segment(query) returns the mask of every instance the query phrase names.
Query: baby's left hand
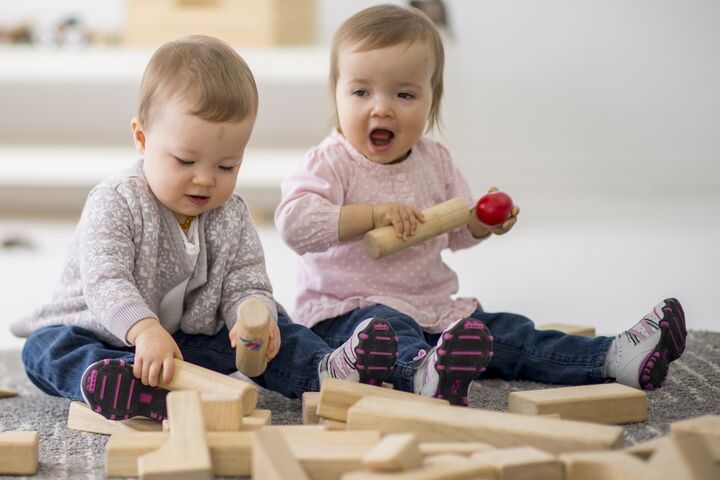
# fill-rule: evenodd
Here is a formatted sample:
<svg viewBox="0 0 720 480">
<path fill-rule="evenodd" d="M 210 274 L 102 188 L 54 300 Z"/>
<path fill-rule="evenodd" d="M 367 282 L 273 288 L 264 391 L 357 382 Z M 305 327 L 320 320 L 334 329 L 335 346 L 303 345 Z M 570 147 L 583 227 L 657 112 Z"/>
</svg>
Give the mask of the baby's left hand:
<svg viewBox="0 0 720 480">
<path fill-rule="evenodd" d="M 494 234 L 498 235 L 502 235 L 510 231 L 517 221 L 517 217 L 520 211 L 520 206 L 514 205 L 512 209 L 510 217 L 506 221 L 499 225 L 491 226 L 486 226 L 487 229 Z"/>
</svg>

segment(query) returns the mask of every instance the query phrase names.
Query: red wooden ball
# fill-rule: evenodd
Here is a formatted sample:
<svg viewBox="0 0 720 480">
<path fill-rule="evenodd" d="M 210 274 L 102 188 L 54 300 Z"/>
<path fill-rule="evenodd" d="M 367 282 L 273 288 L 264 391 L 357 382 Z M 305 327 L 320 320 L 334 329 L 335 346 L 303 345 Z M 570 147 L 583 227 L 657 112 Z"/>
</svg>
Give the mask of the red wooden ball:
<svg viewBox="0 0 720 480">
<path fill-rule="evenodd" d="M 475 210 L 476 215 L 479 221 L 488 226 L 493 226 L 501 224 L 509 218 L 511 214 L 513 206 L 512 198 L 507 194 L 496 190 L 485 195 L 478 200 Z"/>
</svg>

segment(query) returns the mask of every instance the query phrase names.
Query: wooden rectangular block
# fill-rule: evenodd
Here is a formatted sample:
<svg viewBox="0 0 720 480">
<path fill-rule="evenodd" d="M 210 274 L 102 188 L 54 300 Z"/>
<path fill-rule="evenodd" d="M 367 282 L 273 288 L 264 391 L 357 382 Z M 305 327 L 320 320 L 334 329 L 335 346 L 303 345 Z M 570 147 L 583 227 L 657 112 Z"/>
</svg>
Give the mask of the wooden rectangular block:
<svg viewBox="0 0 720 480">
<path fill-rule="evenodd" d="M 120 432 L 160 431 L 162 427 L 160 422 L 150 419 L 139 417 L 121 421 L 117 421 L 109 420 L 99 414 L 92 411 L 86 403 L 79 401 L 74 401 L 70 403 L 68 414 L 67 428 L 81 431 L 109 435 Z"/>
<path fill-rule="evenodd" d="M 216 392 L 220 393 L 237 392 L 241 398 L 243 415 L 249 415 L 256 409 L 259 393 L 256 386 L 238 379 L 177 359 L 174 362 L 174 375 L 170 382 L 166 383 L 161 381 L 159 386 L 171 391 L 178 390 L 189 390 L 204 393 Z"/>
<path fill-rule="evenodd" d="M 368 452 L 363 457 L 362 462 L 365 467 L 374 471 L 401 471 L 420 467 L 422 463 L 422 458 L 418 446 L 418 439 L 416 435 L 409 433 L 388 434 Z"/>
<path fill-rule="evenodd" d="M 37 472 L 38 461 L 39 439 L 38 431 L 7 431 L 5 432 L 0 432 L 0 474 L 19 475 L 33 475 Z"/>
<path fill-rule="evenodd" d="M 264 480 L 310 480 L 304 470 L 292 453 L 285 438 L 280 431 L 268 427 L 253 432 L 252 459 L 251 466 L 253 479 Z"/>
<path fill-rule="evenodd" d="M 665 441 L 661 442 L 657 449 L 646 464 L 646 477 L 655 480 L 717 480 L 720 476 L 720 464 L 716 463 L 703 441 L 699 437 L 689 436 L 680 440 L 671 434 Z"/>
<path fill-rule="evenodd" d="M 161 448 L 141 456 L 137 462 L 139 477 L 143 480 L 169 480 L 173 479 L 192 480 L 210 480 L 213 470 L 209 448 L 206 440 L 200 394 L 194 391 L 171 391 L 167 396 L 168 421 L 170 428 L 168 439 Z"/>
<path fill-rule="evenodd" d="M 348 409 L 363 397 L 371 395 L 384 398 L 392 398 L 426 404 L 443 405 L 449 405 L 448 401 L 418 395 L 411 393 L 359 383 L 328 378 L 323 381 L 318 408 L 318 416 L 329 419 L 346 422 Z"/>
<path fill-rule="evenodd" d="M 492 478 L 487 476 L 487 468 L 465 457 L 458 455 L 445 455 L 432 458 L 427 458 L 428 461 L 418 468 L 397 472 L 376 472 L 369 470 L 361 470 L 347 473 L 340 478 L 344 480 L 474 480 Z"/>
<path fill-rule="evenodd" d="M 279 431 L 285 438 L 293 453 L 312 480 L 331 480 L 339 478 L 345 472 L 362 468 L 361 458 L 380 440 L 380 433 L 376 431 L 330 432 L 324 431 L 321 426 L 280 426 L 278 427 L 266 427 Z M 118 433 L 111 436 L 106 446 L 106 476 L 138 476 L 137 459 L 144 454 L 161 447 L 168 437 L 168 433 L 158 432 L 149 433 Z M 206 437 L 211 456 L 214 474 L 218 476 L 245 476 L 251 473 L 252 432 L 207 432 Z"/>
<path fill-rule="evenodd" d="M 643 391 L 615 383 L 601 384 L 511 392 L 508 396 L 508 412 L 529 415 L 560 414 L 560 418 L 608 424 L 619 424 L 639 422 L 645 421 L 647 414 L 647 395 Z"/>
<path fill-rule="evenodd" d="M 646 472 L 646 466 L 645 462 L 624 451 L 617 452 L 577 452 L 558 455 L 563 464 L 565 472 L 565 480 L 622 480 L 643 478 Z"/>
<path fill-rule="evenodd" d="M 594 327 L 576 325 L 566 324 L 547 324 L 545 325 L 540 325 L 536 326 L 536 330 L 557 330 L 567 334 L 591 337 L 596 337 L 596 332 Z"/>
<path fill-rule="evenodd" d="M 472 454 L 472 453 L 495 449 L 495 447 L 486 443 L 480 442 L 421 442 L 418 447 L 421 454 L 425 457 L 434 455 L 453 454 L 468 456 Z"/>
<path fill-rule="evenodd" d="M 658 437 L 651 440 L 639 443 L 629 447 L 623 449 L 623 451 L 634 456 L 639 459 L 644 461 L 649 459 L 658 447 L 667 437 Z"/>
<path fill-rule="evenodd" d="M 488 443 L 498 447 L 531 446 L 553 453 L 573 451 L 610 449 L 619 447 L 623 439 L 623 431 L 621 427 L 498 412 L 455 406 L 437 405 L 368 396 L 358 401 L 348 410 L 348 430 L 378 430 L 383 433 L 404 432 L 415 432 L 425 441 L 475 441 Z"/>
<path fill-rule="evenodd" d="M 317 412 L 320 396 L 320 392 L 305 392 L 302 396 L 302 422 L 306 425 L 319 424 L 319 418 Z"/>
<path fill-rule="evenodd" d="M 681 442 L 688 437 L 698 437 L 704 444 L 716 462 L 720 462 L 720 415 L 706 415 L 671 423 L 671 433 L 673 437 L 678 438 Z"/>
<path fill-rule="evenodd" d="M 491 450 L 471 454 L 471 460 L 491 467 L 495 472 L 497 478 L 504 480 L 523 479 L 530 478 L 534 480 L 563 480 L 563 467 L 561 462 L 553 455 L 532 447 L 518 447 L 514 448 Z"/>
</svg>

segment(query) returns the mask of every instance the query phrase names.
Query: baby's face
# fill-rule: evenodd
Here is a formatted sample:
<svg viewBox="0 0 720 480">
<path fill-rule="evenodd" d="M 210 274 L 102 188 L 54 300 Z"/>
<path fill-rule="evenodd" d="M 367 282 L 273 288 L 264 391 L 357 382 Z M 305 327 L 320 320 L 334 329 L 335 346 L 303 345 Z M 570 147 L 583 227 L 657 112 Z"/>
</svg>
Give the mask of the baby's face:
<svg viewBox="0 0 720 480">
<path fill-rule="evenodd" d="M 411 44 L 405 43 L 389 47 L 367 51 L 356 51 L 354 45 L 348 45 L 338 50 L 338 80 L 335 94 L 338 117 L 341 130 L 350 143 L 371 161 L 381 164 L 389 164 L 402 159 L 423 134 L 425 130 L 432 102 L 432 91 L 431 80 L 434 68 L 433 51 L 421 41 Z"/>
<path fill-rule="evenodd" d="M 239 123 L 213 123 L 188 113 L 184 103 L 173 101 L 163 106 L 147 131 L 133 120 L 136 144 L 139 152 L 144 155 L 144 171 L 151 189 L 158 199 L 173 212 L 181 222 L 186 217 L 199 215 L 222 205 L 233 193 L 246 146 L 249 140 L 254 122 L 254 116 Z M 138 130 L 145 142 L 138 142 Z"/>
</svg>

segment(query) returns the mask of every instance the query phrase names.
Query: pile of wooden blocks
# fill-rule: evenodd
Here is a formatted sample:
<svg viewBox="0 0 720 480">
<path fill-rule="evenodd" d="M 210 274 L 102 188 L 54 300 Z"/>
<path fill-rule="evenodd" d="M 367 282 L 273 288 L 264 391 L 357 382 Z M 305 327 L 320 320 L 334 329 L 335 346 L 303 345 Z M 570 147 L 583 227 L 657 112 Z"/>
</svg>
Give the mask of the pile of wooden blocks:
<svg viewBox="0 0 720 480">
<path fill-rule="evenodd" d="M 148 479 L 208 479 L 216 476 L 250 476 L 254 479 L 320 480 L 399 479 L 483 479 L 614 480 L 634 478 L 712 480 L 720 479 L 720 416 L 705 416 L 674 423 L 668 436 L 622 450 L 623 423 L 645 421 L 648 397 L 641 391 L 615 384 L 592 385 L 510 393 L 508 413 L 448 405 L 446 401 L 379 387 L 331 379 L 324 380 L 321 391 L 303 396 L 303 421 L 308 425 L 270 426 L 270 412 L 256 409 L 258 393 L 254 385 L 179 361 L 167 398 L 168 418 L 164 425 L 143 418 L 112 422 L 94 413 L 80 401 L 71 404 L 67 427 L 112 435 L 106 445 L 106 475 Z M 13 437 L 14 432 L 0 433 L 0 473 L 29 473 L 28 464 L 37 465 L 37 438 Z M 8 465 L 17 467 L 19 459 L 25 459 L 24 470 L 7 471 Z"/>
</svg>

